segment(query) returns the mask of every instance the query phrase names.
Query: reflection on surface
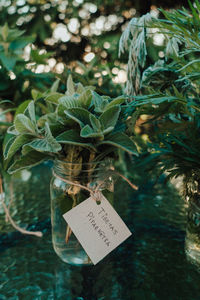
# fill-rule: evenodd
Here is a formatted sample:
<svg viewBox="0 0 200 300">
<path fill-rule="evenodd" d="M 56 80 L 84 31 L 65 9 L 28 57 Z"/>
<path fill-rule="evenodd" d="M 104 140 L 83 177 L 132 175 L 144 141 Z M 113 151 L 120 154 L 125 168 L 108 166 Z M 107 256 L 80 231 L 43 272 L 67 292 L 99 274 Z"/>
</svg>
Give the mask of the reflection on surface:
<svg viewBox="0 0 200 300">
<path fill-rule="evenodd" d="M 0 283 L 0 299 L 34 299 L 97 300 L 152 300 L 168 299 L 179 300 L 199 299 L 200 292 L 199 279 L 199 274 L 196 268 L 186 260 L 184 249 L 186 215 L 184 203 L 172 186 L 167 186 L 161 181 L 155 184 L 153 180 L 144 176 L 138 180 L 140 189 L 136 192 L 127 187 L 126 183 L 116 183 L 116 208 L 127 225 L 134 234 L 97 265 L 90 267 L 73 267 L 62 262 L 53 251 L 49 226 L 50 222 L 46 217 L 45 208 L 36 202 L 31 200 L 32 207 L 39 212 L 40 218 L 36 225 L 44 231 L 44 237 L 40 239 L 14 233 L 0 236 L 0 268 L 1 272 Z"/>
<path fill-rule="evenodd" d="M 65 264 L 64 265 L 61 261 L 58 265 L 56 269 L 55 295 L 55 299 L 102 299 L 116 299 L 112 298 L 113 290 L 113 268 L 112 261 L 107 258 L 104 262 L 92 267 L 76 267 Z"/>
<path fill-rule="evenodd" d="M 4 177 L 4 185 L 5 197 L 6 203 L 9 208 L 11 215 L 17 224 L 22 225 L 20 226 L 25 227 L 30 224 L 38 222 L 42 220 L 50 215 L 49 187 L 51 172 L 50 165 L 47 163 L 41 165 L 28 170 L 28 169 L 23 170 L 16 173 L 10 176 Z M 5 221 L 5 217 L 4 210 L 0 210 L 0 233 L 5 232 L 11 232 L 14 230 L 10 223 Z"/>
</svg>

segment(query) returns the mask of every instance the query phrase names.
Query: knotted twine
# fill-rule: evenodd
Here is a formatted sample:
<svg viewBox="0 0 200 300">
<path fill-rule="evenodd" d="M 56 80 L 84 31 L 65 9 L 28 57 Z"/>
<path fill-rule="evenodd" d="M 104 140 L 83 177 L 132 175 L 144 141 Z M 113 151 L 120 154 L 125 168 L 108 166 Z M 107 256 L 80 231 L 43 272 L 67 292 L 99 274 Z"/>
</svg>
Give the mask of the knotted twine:
<svg viewBox="0 0 200 300">
<path fill-rule="evenodd" d="M 73 181 L 66 179 L 63 178 L 59 176 L 53 171 L 53 175 L 58 178 L 64 182 L 65 182 L 72 185 L 76 186 L 82 189 L 87 190 L 96 201 L 98 201 L 98 197 L 97 195 L 99 191 L 100 193 L 100 188 L 102 184 L 103 183 L 98 184 L 96 188 L 94 189 L 92 189 L 88 187 Z M 123 175 L 112 168 L 110 170 L 112 173 L 117 175 L 124 179 L 133 189 L 138 190 L 138 187 L 135 185 L 127 178 Z"/>
<path fill-rule="evenodd" d="M 11 224 L 15 229 L 23 234 L 32 235 L 39 237 L 43 237 L 43 233 L 40 231 L 29 231 L 18 226 L 12 218 L 10 214 L 9 208 L 6 206 L 5 201 L 5 197 L 3 192 L 3 188 L 2 179 L 0 175 L 0 186 L 1 202 L 5 212 L 6 218 L 6 219 L 10 221 Z M 94 189 L 92 189 L 88 187 L 73 181 L 67 180 L 59 176 L 53 171 L 53 175 L 63 181 L 69 184 L 76 186 L 80 188 L 88 191 L 94 199 L 95 201 L 99 201 L 100 189 L 100 185 L 101 187 L 102 183 L 97 185 L 98 186 Z M 115 174 L 119 176 L 127 182 L 133 189 L 138 190 L 138 187 L 135 185 L 127 178 L 123 175 L 112 168 L 109 170 L 112 171 L 113 174 Z M 70 230 L 70 228 L 68 228 L 67 238 L 66 242 L 67 242 L 71 233 Z"/>
</svg>

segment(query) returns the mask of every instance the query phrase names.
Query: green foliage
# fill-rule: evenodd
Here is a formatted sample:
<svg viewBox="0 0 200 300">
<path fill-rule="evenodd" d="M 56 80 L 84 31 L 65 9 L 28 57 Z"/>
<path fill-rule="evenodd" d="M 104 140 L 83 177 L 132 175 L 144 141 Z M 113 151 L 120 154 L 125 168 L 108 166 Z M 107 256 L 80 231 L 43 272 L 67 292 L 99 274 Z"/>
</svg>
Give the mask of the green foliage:
<svg viewBox="0 0 200 300">
<path fill-rule="evenodd" d="M 10 127 L 11 138 L 7 141 L 4 151 L 4 158 L 8 167 L 8 171 L 12 173 L 22 168 L 37 164 L 37 153 L 38 155 L 38 163 L 45 159 L 69 159 L 69 156 L 74 157 L 74 153 L 78 153 L 82 157 L 81 161 L 87 162 L 90 158 L 92 152 L 93 160 L 100 157 L 102 159 L 108 156 L 114 157 L 118 148 L 135 155 L 138 155 L 136 146 L 134 142 L 125 132 L 126 128 L 127 108 L 128 104 L 124 95 L 114 99 L 109 97 L 101 96 L 94 92 L 92 87 L 84 87 L 79 84 L 75 84 L 70 75 L 67 82 L 67 90 L 65 94 L 57 93 L 55 87 L 46 93 L 37 100 L 26 103 L 24 107 L 24 112 L 18 113 L 14 120 L 14 126 Z M 41 107 L 46 111 L 38 118 L 35 112 L 40 107 L 41 101 L 45 101 L 46 105 Z M 118 125 L 123 123 L 124 127 Z M 115 132 L 116 128 L 118 132 Z"/>
<path fill-rule="evenodd" d="M 161 167 L 162 171 L 167 170 L 170 177 L 184 175 L 186 183 L 193 179 L 200 183 L 200 173 L 199 175 L 200 161 L 199 151 L 200 143 L 200 98 L 199 94 L 200 74 L 199 68 L 200 38 L 200 6 L 198 1 L 196 0 L 194 6 L 190 3 L 190 12 L 183 8 L 183 10 L 165 11 L 161 8 L 161 12 L 166 19 L 152 19 L 139 30 L 147 29 L 144 42 L 153 35 L 152 28 L 156 29 L 156 34 L 164 34 L 165 40 L 163 46 L 164 58 L 147 68 L 140 77 L 140 94 L 129 98 L 133 101 L 131 105 L 137 108 L 135 114 L 137 117 L 141 114 L 145 114 L 149 116 L 149 121 L 153 127 L 149 136 L 151 142 L 147 146 L 150 151 L 149 155 L 144 154 L 144 160 L 139 163 L 144 165 L 151 160 L 158 163 Z M 130 44 L 138 43 L 138 34 L 135 34 L 135 28 L 130 37 L 130 31 L 126 41 L 131 38 Z M 129 84 L 133 86 L 131 90 L 135 92 L 134 73 L 132 83 L 129 77 Z M 147 57 L 139 57 L 137 64 L 141 64 L 140 59 L 144 61 Z M 121 42 L 124 43 L 124 32 Z"/>
<path fill-rule="evenodd" d="M 53 75 L 46 73 L 45 75 L 41 73 L 40 74 L 34 73 L 39 63 L 43 65 L 47 64 L 47 59 L 53 54 L 49 52 L 47 53 L 40 53 L 40 49 L 35 49 L 31 48 L 35 38 L 33 35 L 26 36 L 24 31 L 16 28 L 10 28 L 6 22 L 3 26 L 0 26 L 0 62 L 1 66 L 0 73 L 0 99 L 9 99 L 17 105 L 22 102 L 30 96 L 30 90 L 34 88 L 39 90 L 43 90 L 52 83 Z M 27 54 L 25 50 L 27 45 L 30 49 L 30 55 Z"/>
</svg>

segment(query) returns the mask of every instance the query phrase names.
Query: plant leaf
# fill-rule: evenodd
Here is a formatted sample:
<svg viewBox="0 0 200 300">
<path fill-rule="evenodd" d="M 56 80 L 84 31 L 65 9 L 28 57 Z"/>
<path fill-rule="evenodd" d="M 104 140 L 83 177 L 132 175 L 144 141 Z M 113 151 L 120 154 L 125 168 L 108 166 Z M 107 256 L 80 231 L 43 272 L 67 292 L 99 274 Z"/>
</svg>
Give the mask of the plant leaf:
<svg viewBox="0 0 200 300">
<path fill-rule="evenodd" d="M 103 129 L 103 134 L 104 136 L 108 134 L 109 133 L 114 130 L 114 127 L 111 126 L 109 127 L 104 130 Z"/>
<path fill-rule="evenodd" d="M 85 126 L 81 129 L 80 136 L 84 138 L 102 138 L 104 137 L 102 133 L 100 132 L 96 132 L 88 125 Z"/>
<path fill-rule="evenodd" d="M 55 92 L 53 92 L 49 94 L 44 98 L 45 100 L 46 101 L 54 104 L 58 104 L 59 100 L 63 95 L 63 94 Z"/>
<path fill-rule="evenodd" d="M 9 149 L 16 138 L 17 137 L 12 135 L 8 133 L 7 133 L 4 139 L 3 152 L 4 158 L 8 157 L 7 156 L 7 152 L 8 154 Z"/>
<path fill-rule="evenodd" d="M 76 92 L 79 94 L 83 93 L 84 92 L 84 88 L 82 84 L 80 82 L 76 84 L 75 83 L 76 88 Z"/>
<path fill-rule="evenodd" d="M 19 133 L 24 134 L 28 134 L 35 135 L 36 133 L 36 129 L 33 123 L 32 123 L 30 119 L 23 114 L 18 114 L 15 119 L 14 122 L 15 128 Z"/>
<path fill-rule="evenodd" d="M 26 111 L 28 111 L 29 116 L 31 120 L 33 123 L 34 124 L 36 125 L 36 121 L 35 108 L 34 101 L 31 101 L 28 105 Z"/>
<path fill-rule="evenodd" d="M 92 114 L 90 114 L 89 119 L 90 117 L 90 122 L 95 132 L 96 130 L 97 132 L 101 130 L 101 124 L 99 120 Z"/>
<path fill-rule="evenodd" d="M 52 135 L 49 127 L 48 123 L 45 123 L 45 137 L 43 138 L 37 138 L 33 140 L 29 143 L 23 146 L 22 152 L 24 156 L 26 154 L 30 151 L 30 148 L 40 152 L 47 152 L 56 153 L 62 149 L 61 145 L 60 145 Z"/>
<path fill-rule="evenodd" d="M 109 103 L 105 106 L 105 110 L 106 110 L 116 105 L 119 105 L 125 102 L 126 98 L 126 97 L 122 95 L 123 96 L 120 96 L 114 99 Z"/>
<path fill-rule="evenodd" d="M 29 142 L 31 138 L 30 135 L 20 135 L 18 136 L 13 138 L 8 141 L 5 147 L 4 152 L 4 157 L 5 159 L 9 159 L 25 144 Z"/>
<path fill-rule="evenodd" d="M 15 126 L 13 125 L 12 125 L 7 129 L 7 133 L 13 135 L 18 135 L 19 133 L 15 130 Z"/>
<path fill-rule="evenodd" d="M 43 95 L 41 92 L 35 89 L 32 89 L 31 92 L 32 97 L 35 101 L 41 98 Z"/>
<path fill-rule="evenodd" d="M 64 111 L 67 116 L 68 117 L 76 122 L 82 127 L 83 127 L 88 124 L 90 124 L 90 115 L 91 113 L 87 110 L 83 108 L 73 108 Z"/>
<path fill-rule="evenodd" d="M 76 98 L 73 96 L 65 95 L 61 97 L 58 102 L 59 102 L 60 105 L 64 105 L 62 106 L 66 108 L 64 109 L 77 108 L 75 107 L 80 107 L 80 103 L 78 102 L 77 98 Z"/>
<path fill-rule="evenodd" d="M 102 145 L 106 144 L 114 146 L 122 149 L 123 150 L 135 155 L 138 156 L 138 152 L 135 144 L 126 134 L 118 132 L 118 133 L 111 135 L 107 136 L 107 138 L 99 143 L 98 144 L 98 145 Z"/>
<path fill-rule="evenodd" d="M 21 159 L 17 160 L 9 167 L 8 172 L 10 174 L 16 173 L 15 172 L 25 168 L 29 168 L 39 164 L 46 159 L 47 159 L 51 158 L 49 157 L 45 154 L 41 153 L 36 152 L 38 151 L 31 151 L 26 155 L 21 157 Z"/>
<path fill-rule="evenodd" d="M 90 106 L 92 98 L 92 94 L 90 90 L 86 90 L 79 96 L 78 100 L 80 107 L 88 108 Z"/>
<path fill-rule="evenodd" d="M 94 108 L 95 112 L 100 113 L 102 113 L 104 110 L 106 106 L 109 103 L 107 99 L 103 99 L 100 95 L 93 91 L 92 94 L 92 100 L 94 104 L 95 110 Z"/>
<path fill-rule="evenodd" d="M 65 144 L 70 144 L 79 146 L 88 148 L 92 148 L 95 152 L 96 150 L 96 148 L 90 143 L 88 143 L 84 140 L 86 139 L 81 138 L 79 132 L 77 132 L 77 130 L 72 129 L 67 131 L 66 131 L 62 133 L 56 137 L 57 142 Z"/>
<path fill-rule="evenodd" d="M 104 112 L 103 112 L 99 118 L 100 124 L 101 122 L 102 128 L 103 130 L 108 128 L 109 127 L 115 127 L 116 124 L 119 116 L 120 110 L 121 110 L 119 104 L 108 109 Z"/>
<path fill-rule="evenodd" d="M 57 79 L 53 84 L 50 90 L 52 93 L 56 93 L 57 92 L 60 81 L 60 79 Z"/>
<path fill-rule="evenodd" d="M 73 95 L 75 93 L 75 89 L 73 81 L 71 74 L 68 76 L 67 83 L 67 95 Z"/>
<path fill-rule="evenodd" d="M 17 107 L 17 109 L 15 113 L 15 119 L 17 115 L 20 114 L 24 113 L 24 112 L 31 101 L 32 100 L 27 100 L 23 102 Z"/>
<path fill-rule="evenodd" d="M 15 66 L 17 61 L 17 57 L 15 56 L 10 56 L 12 55 L 7 56 L 2 52 L 0 52 L 0 59 L 5 68 L 9 71 L 12 71 L 13 70 Z"/>
</svg>

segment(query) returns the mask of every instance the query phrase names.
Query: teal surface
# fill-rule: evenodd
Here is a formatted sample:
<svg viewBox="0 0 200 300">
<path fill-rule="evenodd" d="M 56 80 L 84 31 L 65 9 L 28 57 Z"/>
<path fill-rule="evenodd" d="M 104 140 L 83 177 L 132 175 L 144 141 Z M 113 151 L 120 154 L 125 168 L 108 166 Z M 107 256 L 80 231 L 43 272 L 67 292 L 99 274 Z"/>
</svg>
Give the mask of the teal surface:
<svg viewBox="0 0 200 300">
<path fill-rule="evenodd" d="M 19 204 L 27 208 L 26 213 L 19 208 L 13 210 L 13 215 L 31 230 L 42 230 L 44 234 L 43 238 L 25 236 L 15 232 L 9 227 L 1 225 L 0 244 L 0 300 L 9 299 L 31 300 L 42 299 L 91 300 L 152 300 L 200 300 L 200 274 L 197 268 L 186 260 L 184 246 L 186 219 L 186 208 L 184 202 L 180 197 L 174 187 L 170 184 L 166 185 L 162 177 L 157 181 L 149 176 L 140 175 L 136 176 L 136 182 L 140 187 L 138 191 L 133 191 L 126 183 L 118 181 L 116 185 L 115 197 L 116 209 L 133 233 L 131 237 L 96 266 L 90 267 L 73 267 L 62 262 L 56 255 L 52 249 L 50 228 L 49 210 L 48 187 L 44 188 L 48 184 L 50 171 L 48 166 L 34 168 L 27 184 L 31 184 L 29 195 L 32 189 L 38 192 L 37 198 L 24 197 Z M 0 214 L 0 224 L 5 223 L 3 213 Z M 43 188 L 40 190 L 43 181 Z M 39 175 L 39 183 L 37 180 Z"/>
</svg>

